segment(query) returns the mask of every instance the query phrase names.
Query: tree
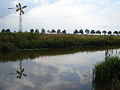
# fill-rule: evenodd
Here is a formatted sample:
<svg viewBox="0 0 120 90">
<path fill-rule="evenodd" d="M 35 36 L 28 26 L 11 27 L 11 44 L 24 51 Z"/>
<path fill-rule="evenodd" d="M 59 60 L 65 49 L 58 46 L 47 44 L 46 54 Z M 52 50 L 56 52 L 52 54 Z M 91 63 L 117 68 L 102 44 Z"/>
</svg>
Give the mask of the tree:
<svg viewBox="0 0 120 90">
<path fill-rule="evenodd" d="M 87 28 L 85 31 L 86 34 L 89 34 L 89 30 Z"/>
<path fill-rule="evenodd" d="M 97 29 L 96 34 L 101 34 L 101 32 L 102 31 L 98 30 Z"/>
<path fill-rule="evenodd" d="M 91 33 L 92 35 L 96 33 L 95 32 L 94 30 L 91 30 Z"/>
<path fill-rule="evenodd" d="M 120 30 L 118 33 L 120 34 Z"/>
<path fill-rule="evenodd" d="M 28 32 L 26 29 L 25 32 Z"/>
<path fill-rule="evenodd" d="M 43 27 L 41 30 L 42 35 L 43 34 L 45 34 L 45 29 Z"/>
<path fill-rule="evenodd" d="M 114 31 L 113 34 L 114 36 L 114 34 L 118 35 L 120 33 L 118 31 Z"/>
<path fill-rule="evenodd" d="M 2 31 L 2 33 L 6 32 L 5 29 L 2 29 L 1 33 Z"/>
<path fill-rule="evenodd" d="M 59 30 L 58 28 L 57 33 L 60 34 L 61 32 L 60 28 Z"/>
<path fill-rule="evenodd" d="M 52 29 L 51 33 L 56 33 L 55 29 Z"/>
<path fill-rule="evenodd" d="M 107 31 L 103 30 L 105 31 L 102 31 L 103 34 L 106 35 Z"/>
<path fill-rule="evenodd" d="M 7 29 L 6 32 L 9 33 L 10 33 L 10 29 Z"/>
<path fill-rule="evenodd" d="M 50 33 L 50 30 L 48 28 L 47 33 Z"/>
<path fill-rule="evenodd" d="M 80 29 L 79 33 L 81 33 L 81 35 L 84 33 L 82 29 Z"/>
<path fill-rule="evenodd" d="M 37 29 L 36 28 L 35 33 L 39 33 L 39 30 Z"/>
<path fill-rule="evenodd" d="M 33 33 L 34 33 L 34 29 L 30 29 L 30 32 Z"/>
<path fill-rule="evenodd" d="M 79 33 L 77 29 L 75 29 L 74 34 L 78 34 Z"/>
<path fill-rule="evenodd" d="M 110 31 L 108 31 L 108 35 L 111 35 L 113 33 Z"/>
<path fill-rule="evenodd" d="M 66 30 L 65 29 L 61 32 L 64 34 L 66 34 Z"/>
</svg>

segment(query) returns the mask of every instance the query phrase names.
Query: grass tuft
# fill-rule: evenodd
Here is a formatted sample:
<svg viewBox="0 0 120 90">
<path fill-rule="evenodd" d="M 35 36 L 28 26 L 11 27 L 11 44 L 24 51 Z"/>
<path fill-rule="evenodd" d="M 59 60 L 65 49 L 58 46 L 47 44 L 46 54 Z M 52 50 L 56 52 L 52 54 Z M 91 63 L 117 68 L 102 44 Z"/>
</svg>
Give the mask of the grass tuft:
<svg viewBox="0 0 120 90">
<path fill-rule="evenodd" d="M 120 58 L 116 56 L 111 56 L 113 57 L 109 57 L 108 59 L 98 63 L 94 66 L 93 73 L 93 85 L 95 89 L 96 90 L 119 90 L 115 88 L 120 88 Z"/>
</svg>

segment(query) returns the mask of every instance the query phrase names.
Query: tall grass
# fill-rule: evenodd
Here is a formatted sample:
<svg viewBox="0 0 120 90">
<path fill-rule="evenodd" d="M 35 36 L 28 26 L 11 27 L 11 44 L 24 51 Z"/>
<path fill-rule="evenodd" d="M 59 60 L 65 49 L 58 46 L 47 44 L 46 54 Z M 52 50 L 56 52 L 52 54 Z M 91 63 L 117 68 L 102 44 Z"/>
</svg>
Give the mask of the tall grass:
<svg viewBox="0 0 120 90">
<path fill-rule="evenodd" d="M 95 89 L 96 90 L 119 90 L 120 88 L 120 58 L 116 56 L 112 57 L 109 57 L 108 59 L 96 64 L 93 70 L 93 85 Z"/>
<path fill-rule="evenodd" d="M 21 49 L 33 49 L 50 48 L 60 48 L 76 46 L 81 47 L 99 47 L 103 46 L 101 47 L 108 46 L 120 46 L 120 37 L 118 36 L 95 36 L 79 35 L 63 34 L 46 34 L 30 33 L 0 33 L 0 48 L 4 47 L 8 48 L 8 49 L 12 47 L 12 48 L 15 47 Z"/>
</svg>

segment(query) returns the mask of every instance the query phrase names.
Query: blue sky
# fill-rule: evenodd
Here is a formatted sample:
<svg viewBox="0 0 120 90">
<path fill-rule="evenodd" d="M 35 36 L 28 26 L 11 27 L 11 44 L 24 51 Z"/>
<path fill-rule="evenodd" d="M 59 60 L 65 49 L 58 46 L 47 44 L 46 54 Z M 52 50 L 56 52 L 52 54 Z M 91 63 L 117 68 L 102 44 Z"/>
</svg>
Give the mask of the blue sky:
<svg viewBox="0 0 120 90">
<path fill-rule="evenodd" d="M 120 30 L 120 0 L 0 0 L 0 29 L 6 28 L 5 29 L 9 28 L 14 31 L 15 29 L 16 31 L 18 30 L 18 26 L 19 16 L 14 10 L 8 10 L 8 7 L 15 7 L 16 4 L 20 2 L 21 4 L 29 6 L 25 9 L 24 8 L 25 14 L 21 17 L 23 17 L 23 27 L 24 31 L 32 28 L 37 29 L 35 28 L 42 29 L 40 28 L 51 29 L 65 29 L 69 32 L 73 32 L 75 28 L 76 29 L 85 29 L 87 28 L 91 30 L 91 29 L 98 30 L 98 29 L 103 30 L 110 30 L 114 31 L 115 30 Z"/>
</svg>

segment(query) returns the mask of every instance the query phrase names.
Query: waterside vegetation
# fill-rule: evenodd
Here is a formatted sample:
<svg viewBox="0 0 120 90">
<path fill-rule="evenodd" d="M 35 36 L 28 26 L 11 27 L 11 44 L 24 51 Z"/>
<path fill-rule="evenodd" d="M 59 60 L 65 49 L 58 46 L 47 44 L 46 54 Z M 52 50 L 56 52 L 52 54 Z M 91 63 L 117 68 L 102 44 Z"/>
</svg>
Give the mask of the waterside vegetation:
<svg viewBox="0 0 120 90">
<path fill-rule="evenodd" d="M 93 73 L 93 86 L 95 90 L 119 90 L 120 88 L 120 57 L 116 56 L 112 56 L 108 58 L 103 61 L 98 63 L 94 66 Z"/>
<path fill-rule="evenodd" d="M 75 47 L 83 48 L 86 47 L 102 47 L 115 46 L 119 47 L 120 45 L 120 37 L 118 36 L 110 36 L 98 35 L 92 36 L 94 35 L 83 35 L 67 34 L 47 34 L 31 33 L 25 32 L 23 33 L 0 33 L 0 50 L 3 51 L 7 51 L 12 50 L 12 51 L 16 50 L 31 49 L 35 49 L 52 48 L 58 48 Z"/>
</svg>

